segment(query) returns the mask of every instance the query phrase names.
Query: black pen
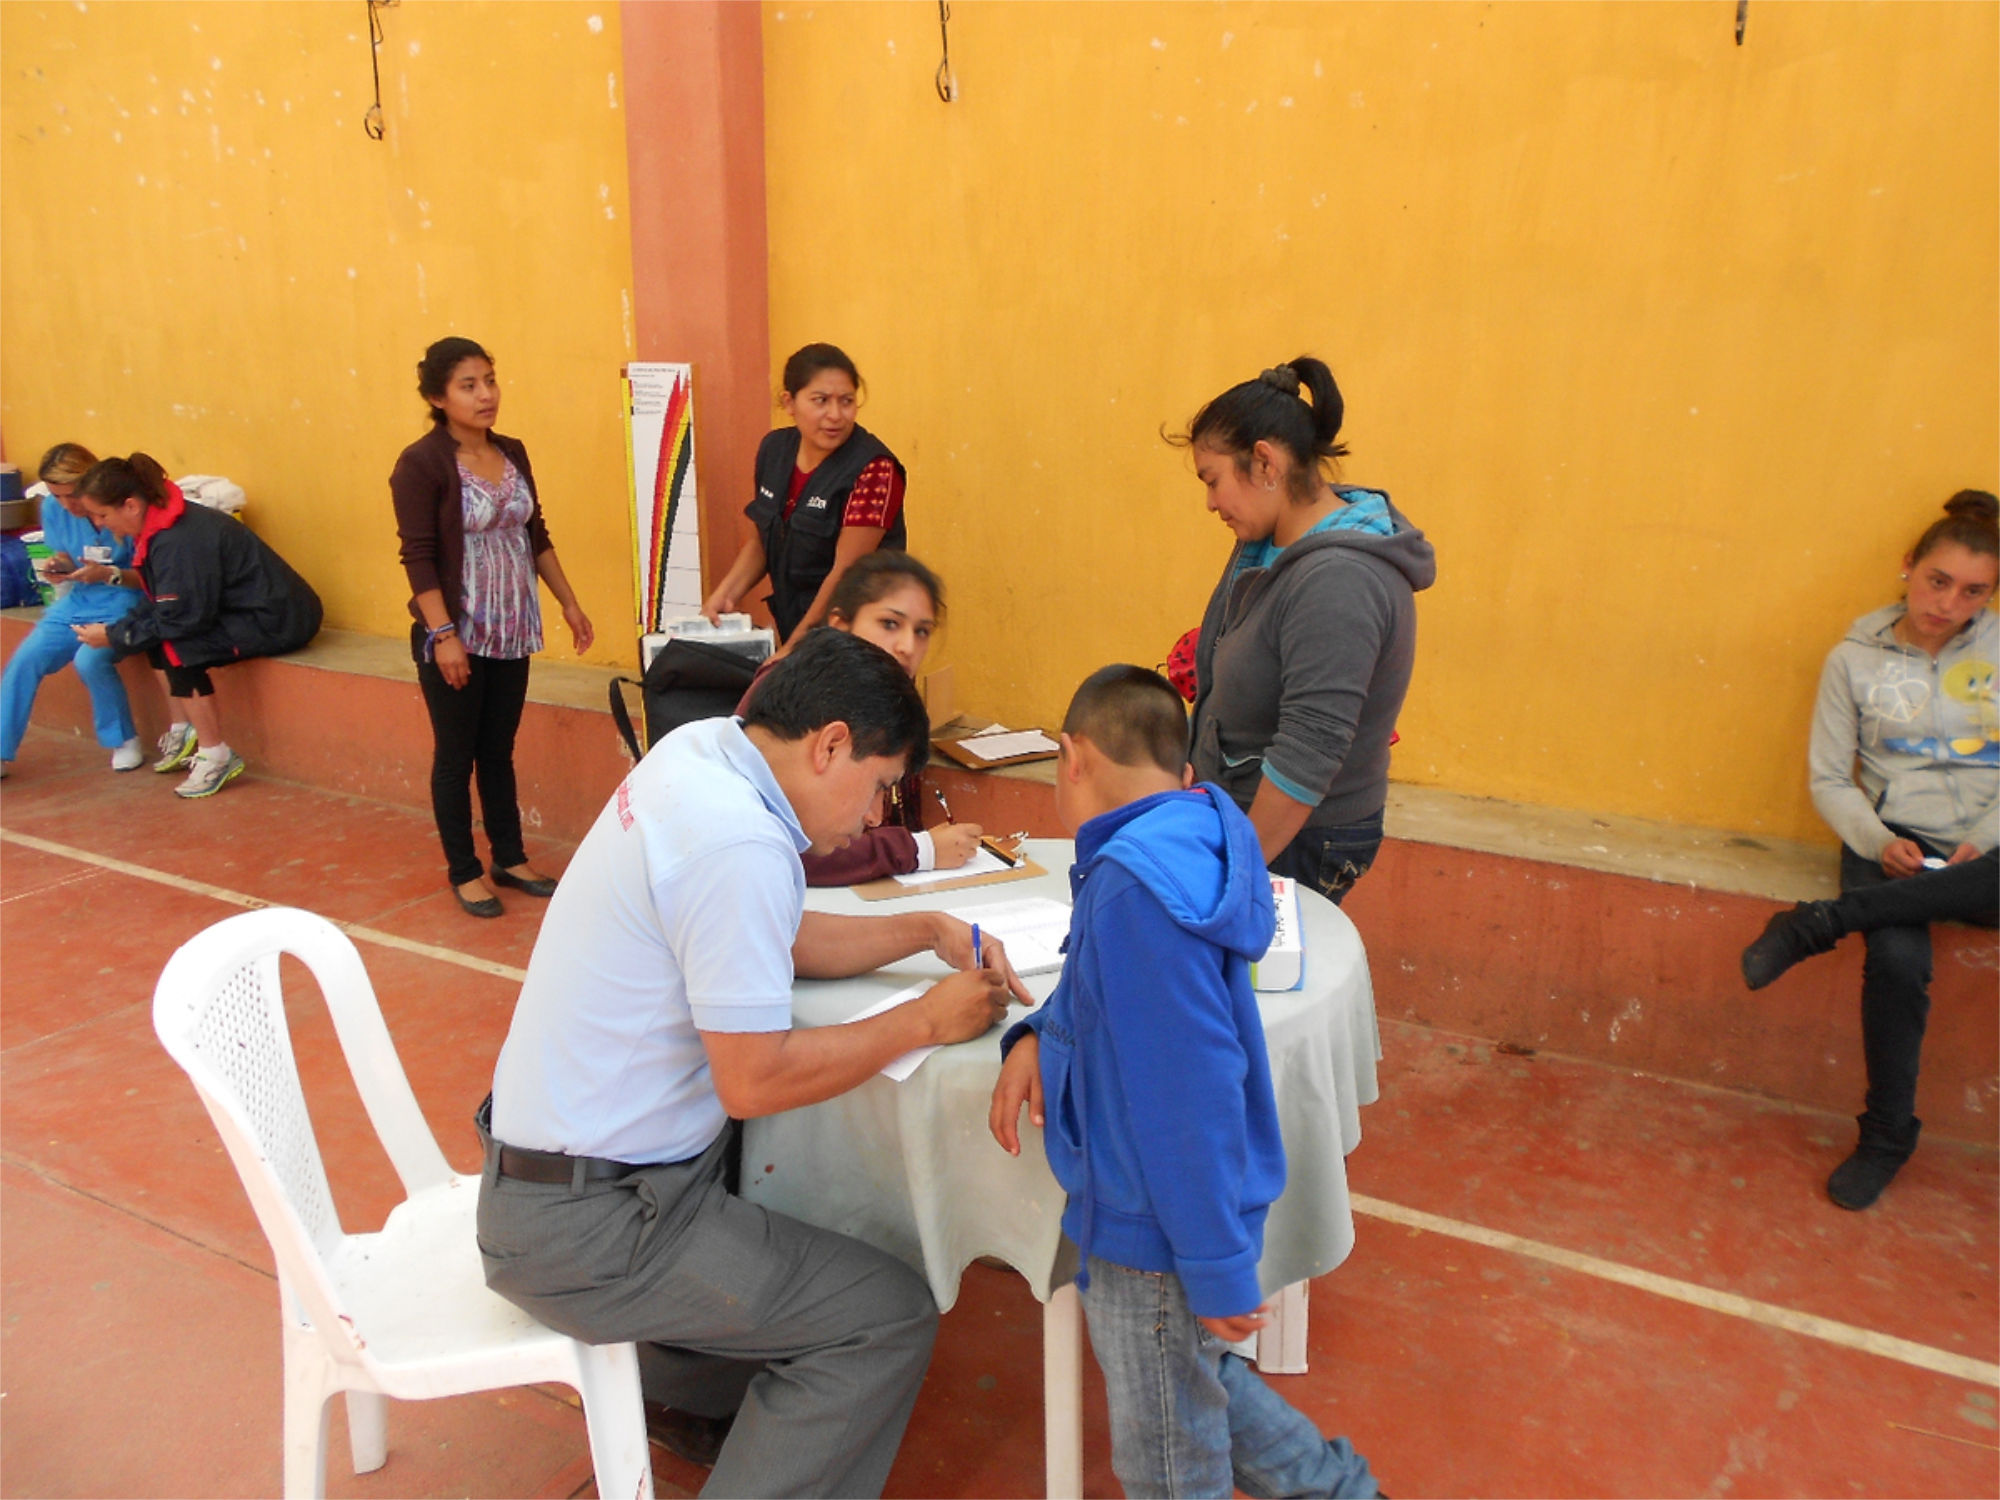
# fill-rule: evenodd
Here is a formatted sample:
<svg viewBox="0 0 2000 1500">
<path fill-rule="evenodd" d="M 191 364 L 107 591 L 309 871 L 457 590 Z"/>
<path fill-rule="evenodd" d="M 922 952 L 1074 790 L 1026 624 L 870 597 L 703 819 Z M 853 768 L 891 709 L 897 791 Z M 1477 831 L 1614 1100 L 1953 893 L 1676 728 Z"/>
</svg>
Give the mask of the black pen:
<svg viewBox="0 0 2000 1500">
<path fill-rule="evenodd" d="M 931 788 L 934 796 L 943 810 L 948 822 L 955 824 L 956 820 L 942 790 L 934 786 Z"/>
</svg>

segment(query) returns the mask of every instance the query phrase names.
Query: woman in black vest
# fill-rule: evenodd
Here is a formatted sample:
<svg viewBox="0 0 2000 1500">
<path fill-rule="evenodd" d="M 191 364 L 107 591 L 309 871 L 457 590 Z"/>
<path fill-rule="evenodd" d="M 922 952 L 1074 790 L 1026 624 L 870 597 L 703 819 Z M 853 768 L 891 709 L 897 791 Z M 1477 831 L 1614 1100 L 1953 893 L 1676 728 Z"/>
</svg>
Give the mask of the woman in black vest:
<svg viewBox="0 0 2000 1500">
<path fill-rule="evenodd" d="M 755 466 L 756 496 L 745 511 L 758 532 L 702 607 L 708 619 L 737 609 L 742 596 L 763 576 L 771 580 L 770 606 L 783 652 L 825 616 L 835 582 L 855 560 L 881 547 L 906 551 L 906 532 L 902 512 L 907 472 L 891 451 L 855 420 L 860 378 L 852 360 L 838 347 L 818 342 L 798 350 L 785 364 L 781 405 L 794 425 L 773 430 L 759 445 Z"/>
</svg>

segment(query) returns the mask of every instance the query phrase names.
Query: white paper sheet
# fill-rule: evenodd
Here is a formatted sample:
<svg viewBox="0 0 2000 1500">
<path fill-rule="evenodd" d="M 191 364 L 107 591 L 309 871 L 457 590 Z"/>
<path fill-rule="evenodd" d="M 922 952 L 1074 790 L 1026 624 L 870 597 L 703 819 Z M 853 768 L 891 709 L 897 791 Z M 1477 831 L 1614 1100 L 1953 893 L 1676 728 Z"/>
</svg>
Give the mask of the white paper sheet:
<svg viewBox="0 0 2000 1500">
<path fill-rule="evenodd" d="M 925 1045 L 901 1055 L 879 1070 L 881 1074 L 898 1083 L 905 1082 L 938 1047 Z M 924 981 L 912 985 L 890 996 L 850 1018 L 849 1023 L 863 1020 L 885 1012 L 918 997 L 927 991 L 935 981 Z"/>
<path fill-rule="evenodd" d="M 1013 868 L 982 845 L 968 862 L 955 868 L 899 874 L 892 877 L 902 887 L 919 888 L 945 881 L 1003 872 Z"/>
<path fill-rule="evenodd" d="M 1072 908 L 1059 901 L 1043 897 L 1034 897 L 947 909 L 947 914 L 980 927 L 982 936 L 999 937 L 1016 972 L 1023 975 L 1056 970 L 1063 965 L 1061 946 L 1068 934 Z"/>
<path fill-rule="evenodd" d="M 955 746 L 982 760 L 992 761 L 1030 753 L 1056 753 L 1059 749 L 1058 743 L 1037 729 L 1020 731 L 984 732 L 959 739 Z"/>
</svg>

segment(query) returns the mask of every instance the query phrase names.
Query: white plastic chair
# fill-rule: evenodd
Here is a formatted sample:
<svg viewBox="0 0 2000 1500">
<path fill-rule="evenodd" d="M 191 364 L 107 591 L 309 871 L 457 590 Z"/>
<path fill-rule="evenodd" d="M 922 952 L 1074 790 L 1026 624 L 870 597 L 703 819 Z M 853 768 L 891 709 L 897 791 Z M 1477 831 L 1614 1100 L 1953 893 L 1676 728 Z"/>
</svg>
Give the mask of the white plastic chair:
<svg viewBox="0 0 2000 1500">
<path fill-rule="evenodd" d="M 163 971 L 154 999 L 154 1028 L 170 1055 L 187 1072 L 220 1132 L 275 1256 L 280 1291 L 284 1366 L 284 1491 L 289 1500 L 323 1497 L 330 1397 L 346 1391 L 355 1473 L 379 1469 L 387 1459 L 386 1397 L 415 1400 L 544 1382 L 566 1383 L 581 1395 L 600 1495 L 652 1497 L 652 1473 L 634 1345 L 590 1346 L 552 1331 L 486 1288 L 474 1235 L 478 1177 L 454 1174 L 437 1145 L 403 1072 L 361 959 L 350 940 L 327 921 L 304 911 L 273 907 L 227 918 L 180 947 Z M 321 987 L 361 1101 L 408 1194 L 377 1234 L 349 1235 L 341 1229 L 305 1103 L 285 1015 L 278 970 L 281 952 L 303 960 Z"/>
</svg>

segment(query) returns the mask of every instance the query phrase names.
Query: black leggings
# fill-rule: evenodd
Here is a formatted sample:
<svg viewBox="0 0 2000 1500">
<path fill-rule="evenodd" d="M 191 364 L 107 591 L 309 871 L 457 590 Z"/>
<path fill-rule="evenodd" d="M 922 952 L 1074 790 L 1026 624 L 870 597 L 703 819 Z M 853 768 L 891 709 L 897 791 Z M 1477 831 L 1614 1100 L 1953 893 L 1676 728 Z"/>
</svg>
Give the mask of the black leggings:
<svg viewBox="0 0 2000 1500">
<path fill-rule="evenodd" d="M 529 659 L 497 659 L 469 654 L 470 678 L 462 688 L 450 688 L 434 662 L 418 661 L 418 676 L 435 737 L 431 789 L 434 816 L 448 867 L 448 878 L 455 887 L 480 879 L 484 871 L 473 845 L 471 783 L 476 773 L 482 814 L 494 865 L 504 869 L 526 864 L 512 755 L 524 706 L 529 673 Z M 421 648 L 421 626 L 413 630 L 413 646 Z"/>
</svg>

